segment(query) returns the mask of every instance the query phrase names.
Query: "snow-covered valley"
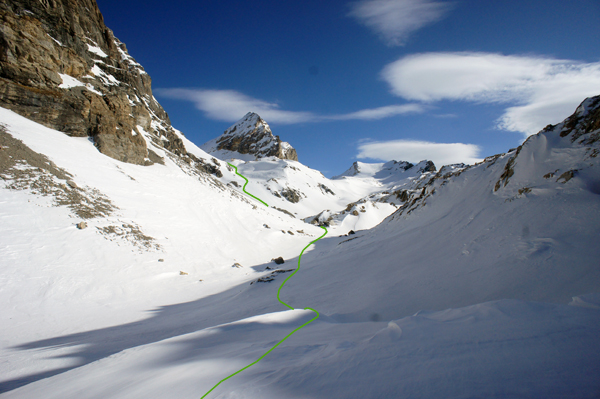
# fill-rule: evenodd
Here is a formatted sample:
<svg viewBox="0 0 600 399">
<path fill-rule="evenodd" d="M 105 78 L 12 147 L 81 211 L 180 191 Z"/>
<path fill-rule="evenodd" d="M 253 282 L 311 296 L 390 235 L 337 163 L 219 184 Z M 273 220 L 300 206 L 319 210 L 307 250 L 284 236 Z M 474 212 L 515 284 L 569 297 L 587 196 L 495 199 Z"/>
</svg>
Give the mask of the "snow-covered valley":
<svg viewBox="0 0 600 399">
<path fill-rule="evenodd" d="M 302 269 L 282 289 L 282 298 L 298 310 L 286 310 L 277 300 L 277 290 L 287 275 L 272 270 L 295 270 L 300 250 L 322 233 L 320 227 L 277 210 L 272 179 L 297 187 L 305 185 L 308 195 L 296 204 L 280 198 L 281 208 L 305 217 L 318 208 L 340 210 L 347 203 L 390 188 L 374 178 L 384 165 L 363 166 L 365 177 L 328 179 L 295 161 L 269 159 L 235 163 L 250 181 L 247 190 L 270 203 L 268 208 L 242 193 L 240 179 L 226 167 L 222 179 L 194 173 L 165 157 L 165 165 L 141 166 L 122 163 L 98 153 L 90 140 L 71 138 L 2 109 L 1 120 L 6 132 L 72 176 L 70 184 L 109 201 L 113 210 L 87 220 L 87 229 L 77 229 L 80 218 L 68 206 L 57 206 L 58 194 L 36 193 L 35 185 L 22 189 L 6 189 L 14 182 L 6 172 L 2 197 L 2 390 L 2 397 L 199 397 L 222 379 L 255 360 L 289 332 L 313 316 L 305 307 L 316 309 L 321 318 L 290 338 L 256 365 L 220 385 L 209 396 L 226 398 L 411 397 L 592 397 L 598 392 L 600 315 L 598 247 L 600 204 L 598 200 L 597 131 L 583 133 L 580 126 L 564 138 L 565 123 L 530 138 L 521 148 L 470 167 L 430 173 L 414 187 L 412 195 L 394 205 L 394 213 L 377 226 L 348 235 L 331 219 L 333 233 L 309 248 L 302 258 Z M 598 99 L 588 101 L 578 110 L 584 122 L 597 107 Z M 13 169 L 43 173 L 21 160 Z M 73 190 L 66 180 L 53 178 L 62 190 Z M 186 142 L 192 152 L 209 160 L 210 156 Z M 280 255 L 286 260 L 282 266 L 270 261 Z M 274 277 L 270 282 L 256 282 L 265 275 Z M 319 189 L 323 184 L 340 196 Z M 390 186 L 404 183 L 395 178 Z"/>
</svg>

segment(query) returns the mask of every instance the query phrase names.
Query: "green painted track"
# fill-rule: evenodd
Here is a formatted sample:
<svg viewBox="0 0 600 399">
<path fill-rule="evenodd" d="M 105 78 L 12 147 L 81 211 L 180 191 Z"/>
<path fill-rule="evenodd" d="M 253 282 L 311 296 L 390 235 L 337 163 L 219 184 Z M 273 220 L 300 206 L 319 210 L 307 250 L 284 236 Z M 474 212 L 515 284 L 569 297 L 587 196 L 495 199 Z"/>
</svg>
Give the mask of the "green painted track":
<svg viewBox="0 0 600 399">
<path fill-rule="evenodd" d="M 207 392 L 200 398 L 202 399 L 206 397 L 223 382 L 247 369 L 256 364 L 286 340 L 299 330 L 303 328 L 319 318 L 319 312 L 311 308 L 304 308 L 304 310 L 310 310 L 316 313 L 315 317 L 293 330 L 276 344 L 255 361 L 237 371 L 223 379 L 216 384 Z M 292 310 L 296 310 L 294 308 L 280 299 L 280 292 L 286 282 L 300 270 L 301 258 L 306 249 L 316 242 L 324 237 L 328 232 L 325 227 L 321 226 L 325 231 L 320 237 L 310 242 L 301 252 L 298 258 L 298 267 L 292 274 L 285 279 L 279 288 L 277 294 L 277 298 L 280 303 Z M 237 169 L 234 165 L 228 164 L 235 169 L 237 175 L 241 176 L 246 182 L 243 188 L 244 192 L 253 198 L 268 206 L 265 202 L 254 196 L 246 191 L 245 188 L 249 181 L 242 175 L 238 173 Z"/>
<path fill-rule="evenodd" d="M 244 176 L 239 173 L 236 166 L 233 165 L 229 163 L 227 164 L 234 168 L 237 175 L 241 177 L 245 180 L 245 183 L 242 189 L 243 189 L 244 193 L 245 193 L 251 197 L 262 203 L 266 206 L 268 207 L 268 204 L 257 197 L 253 195 L 246 191 L 246 187 L 248 183 L 248 179 Z"/>
</svg>

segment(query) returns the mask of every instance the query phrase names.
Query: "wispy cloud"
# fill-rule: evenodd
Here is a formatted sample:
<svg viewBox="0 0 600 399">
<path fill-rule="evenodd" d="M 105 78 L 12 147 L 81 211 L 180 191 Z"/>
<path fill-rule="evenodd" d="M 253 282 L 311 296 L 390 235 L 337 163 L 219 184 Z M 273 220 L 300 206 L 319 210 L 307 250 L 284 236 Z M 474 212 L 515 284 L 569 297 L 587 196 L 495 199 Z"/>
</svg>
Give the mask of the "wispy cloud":
<svg viewBox="0 0 600 399">
<path fill-rule="evenodd" d="M 309 112 L 281 110 L 277 104 L 254 98 L 233 90 L 218 90 L 174 88 L 170 89 L 156 89 L 157 94 L 164 97 L 189 101 L 193 102 L 198 109 L 211 119 L 229 122 L 236 122 L 248 112 L 255 112 L 270 123 L 291 124 L 310 122 L 317 122 L 341 120 L 377 120 L 400 115 L 424 112 L 426 107 L 421 104 L 413 104 L 393 105 L 370 109 L 366 109 L 345 114 L 327 115 L 322 115 Z"/>
<path fill-rule="evenodd" d="M 452 7 L 451 3 L 427 0 L 361 0 L 351 4 L 351 10 L 348 15 L 355 18 L 361 23 L 379 34 L 384 41 L 390 46 L 397 46 L 404 45 L 409 36 L 415 31 L 425 26 L 433 23 L 443 18 Z"/>
<path fill-rule="evenodd" d="M 337 115 L 324 116 L 324 119 L 335 120 L 378 120 L 398 115 L 420 113 L 425 111 L 426 107 L 420 104 L 404 104 L 402 105 L 393 105 L 370 109 L 366 109 L 350 113 Z"/>
<path fill-rule="evenodd" d="M 287 111 L 279 109 L 279 105 L 250 97 L 242 93 L 232 90 L 184 89 L 186 88 L 173 88 L 169 89 L 157 89 L 156 93 L 165 97 L 190 101 L 194 103 L 196 108 L 204 112 L 207 117 L 211 119 L 229 122 L 234 122 L 243 117 L 246 113 L 251 111 L 256 113 L 269 122 L 284 124 L 292 124 L 310 121 L 315 118 L 315 115 L 309 112 L 305 112 Z"/>
<path fill-rule="evenodd" d="M 584 63 L 573 61 L 531 56 L 510 56 L 488 53 L 427 53 L 408 56 L 386 66 L 382 72 L 382 78 L 390 84 L 392 93 L 409 100 L 428 102 L 443 100 L 463 100 L 484 103 L 497 103 L 508 104 L 505 112 L 498 122 L 498 127 L 507 130 L 521 132 L 527 135 L 535 134 L 548 123 L 557 123 L 572 113 L 574 109 L 583 99 L 600 93 L 600 63 Z"/>
<path fill-rule="evenodd" d="M 477 145 L 458 143 L 440 143 L 410 140 L 392 140 L 388 141 L 362 142 L 358 146 L 359 154 L 356 156 L 361 159 L 367 158 L 387 161 L 392 160 L 403 161 L 407 161 L 415 163 L 424 160 L 432 160 L 437 167 L 450 164 L 459 163 L 472 164 L 481 161 L 479 157 L 480 149 Z"/>
</svg>

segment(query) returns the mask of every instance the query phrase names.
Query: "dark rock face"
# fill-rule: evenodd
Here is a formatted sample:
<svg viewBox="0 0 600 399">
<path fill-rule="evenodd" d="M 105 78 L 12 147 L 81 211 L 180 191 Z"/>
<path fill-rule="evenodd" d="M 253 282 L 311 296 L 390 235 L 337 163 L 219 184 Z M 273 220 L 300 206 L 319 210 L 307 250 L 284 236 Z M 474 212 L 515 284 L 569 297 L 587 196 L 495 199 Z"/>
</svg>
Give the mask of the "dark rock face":
<svg viewBox="0 0 600 399">
<path fill-rule="evenodd" d="M 431 161 L 427 161 L 425 165 L 421 170 L 421 171 L 426 172 L 435 172 L 436 170 L 436 168 L 433 162 Z"/>
<path fill-rule="evenodd" d="M 150 77 L 128 53 L 126 48 L 105 25 L 95 0 L 5 0 L 0 3 L 0 105 L 48 127 L 79 137 L 91 137 L 101 153 L 124 162 L 146 165 L 159 161 L 160 157 L 148 151 L 146 139 L 159 148 L 163 148 L 180 157 L 188 157 L 182 141 L 173 131 L 168 116 L 152 95 Z"/>
<path fill-rule="evenodd" d="M 216 141 L 217 146 L 216 149 L 237 152 L 241 154 L 252 154 L 259 158 L 273 156 L 281 159 L 298 160 L 296 150 L 286 142 L 282 142 L 278 136 L 273 136 L 272 132 L 269 126 L 260 116 L 255 113 L 248 113 L 239 121 L 224 132 Z"/>
<path fill-rule="evenodd" d="M 289 188 L 287 188 L 281 191 L 281 195 L 287 200 L 292 203 L 297 203 L 301 200 L 301 196 L 299 191 Z"/>
<path fill-rule="evenodd" d="M 273 258 L 272 261 L 273 261 L 278 265 L 285 263 L 284 259 L 281 256 L 277 258 Z"/>
<path fill-rule="evenodd" d="M 582 102 L 573 115 L 572 115 L 564 122 L 564 126 L 560 134 L 560 137 L 565 137 L 573 133 L 571 137 L 571 142 L 574 142 L 583 135 L 594 131 L 600 129 L 600 96 L 596 96 L 587 99 L 583 102 Z M 586 144 L 592 144 L 600 139 L 600 134 L 595 134 L 586 141 Z M 552 129 L 555 127 L 549 124 L 548 129 Z"/>
</svg>

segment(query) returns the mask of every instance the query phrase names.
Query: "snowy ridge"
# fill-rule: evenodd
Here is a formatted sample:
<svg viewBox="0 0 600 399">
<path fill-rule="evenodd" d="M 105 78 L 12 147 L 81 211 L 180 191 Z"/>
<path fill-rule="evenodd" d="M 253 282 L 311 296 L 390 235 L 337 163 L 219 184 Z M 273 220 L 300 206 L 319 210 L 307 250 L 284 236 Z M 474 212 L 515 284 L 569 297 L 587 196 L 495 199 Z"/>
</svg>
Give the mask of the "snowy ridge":
<svg viewBox="0 0 600 399">
<path fill-rule="evenodd" d="M 426 160 L 411 168 L 394 168 L 400 164 L 394 161 L 384 164 L 374 164 L 368 168 L 372 172 L 338 178 L 330 179 L 298 162 L 272 158 L 243 162 L 239 160 L 232 161 L 243 175 L 249 178 L 248 189 L 274 207 L 285 210 L 290 214 L 309 223 L 327 225 L 331 235 L 342 235 L 351 230 L 361 230 L 371 228 L 395 211 L 402 202 L 398 196 L 401 189 L 411 189 L 432 173 L 423 171 L 429 164 Z"/>
<path fill-rule="evenodd" d="M 365 163 L 357 161 L 356 160 L 350 168 L 341 174 L 332 178 L 333 179 L 340 179 L 344 177 L 357 176 L 359 173 L 362 176 L 368 176 L 375 177 L 378 173 L 378 177 L 382 177 L 382 175 L 391 175 L 395 172 L 401 171 L 405 171 L 413 167 L 414 165 L 405 161 L 390 161 L 386 163 Z"/>
</svg>

